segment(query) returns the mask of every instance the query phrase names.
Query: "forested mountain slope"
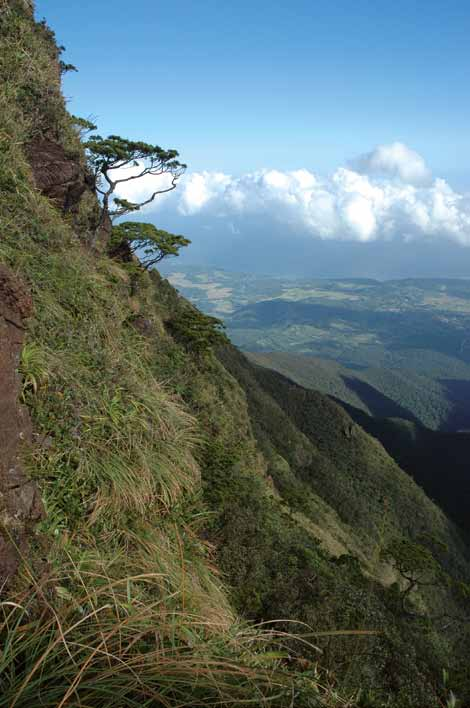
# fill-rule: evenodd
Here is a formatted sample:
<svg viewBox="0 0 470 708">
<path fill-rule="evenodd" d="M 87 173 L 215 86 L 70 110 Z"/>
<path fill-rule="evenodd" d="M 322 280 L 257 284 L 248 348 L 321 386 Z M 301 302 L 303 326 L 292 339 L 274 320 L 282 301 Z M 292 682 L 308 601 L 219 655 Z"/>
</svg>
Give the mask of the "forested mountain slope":
<svg viewBox="0 0 470 708">
<path fill-rule="evenodd" d="M 436 708 L 448 700 L 451 688 L 468 702 L 468 552 L 456 528 L 372 438 L 332 401 L 252 364 L 223 337 L 217 324 L 194 308 L 154 271 L 147 272 L 128 251 L 116 249 L 114 227 L 104 218 L 79 132 L 84 124 L 66 112 L 60 89 L 60 52 L 47 25 L 34 22 L 29 2 L 10 0 L 1 4 L 0 262 L 9 280 L 10 311 L 0 309 L 3 327 L 14 311 L 20 335 L 0 379 L 14 382 L 14 409 L 31 418 L 32 433 L 0 438 L 2 453 L 13 450 L 23 477 L 20 485 L 12 467 L 0 468 L 2 489 L 13 490 L 11 497 L 0 499 L 2 546 L 13 560 L 2 566 L 0 706 L 245 706 L 384 706 Z M 28 307 L 21 310 L 21 293 L 28 293 Z M 19 502 L 29 499 L 26 513 Z"/>
<path fill-rule="evenodd" d="M 309 564 L 314 580 L 294 565 L 287 574 L 297 591 L 294 606 L 291 592 L 272 593 L 268 579 L 270 564 L 284 554 L 282 535 L 266 556 L 269 545 L 263 543 L 261 549 L 237 518 L 235 536 L 229 533 L 223 545 L 228 546 L 223 567 L 236 577 L 243 572 L 242 606 L 256 617 L 282 615 L 294 612 L 309 621 L 320 615 L 325 624 L 371 628 L 371 618 L 377 626 L 388 626 L 387 637 L 393 636 L 399 642 L 417 629 L 406 611 L 403 616 L 391 599 L 397 591 L 392 565 L 384 563 L 384 551 L 393 539 L 408 538 L 431 549 L 450 573 L 460 575 L 467 561 L 460 565 L 466 553 L 458 532 L 443 514 L 396 464 L 377 441 L 370 437 L 336 404 L 323 395 L 302 388 L 272 371 L 253 366 L 232 347 L 220 353 L 223 363 L 242 385 L 246 394 L 254 433 L 268 463 L 267 470 L 275 491 L 293 518 L 320 543 L 319 548 L 312 548 L 306 534 L 301 541 L 303 548 L 310 547 Z M 427 607 L 428 617 L 441 616 L 442 608 L 454 602 L 438 582 L 424 590 L 419 605 Z M 365 656 L 375 656 L 365 671 L 393 662 L 379 639 L 374 647 L 363 645 L 355 648 L 358 668 Z M 249 494 L 241 498 L 240 516 L 255 515 L 256 503 Z M 252 583 L 258 607 L 251 607 L 245 596 Z M 401 647 L 395 654 L 412 661 L 407 649 Z M 248 527 L 256 538 L 259 528 L 258 522 Z M 246 545 L 246 553 L 234 552 L 241 542 Z M 238 495 L 230 500 L 230 509 L 240 503 Z M 420 705 L 424 698 L 416 695 L 410 704 Z M 395 665 L 392 673 L 396 679 L 403 669 Z M 341 656 L 340 643 L 332 651 Z M 289 557 L 295 547 L 289 539 Z M 256 550 L 254 569 L 252 544 Z"/>
<path fill-rule="evenodd" d="M 277 352 L 267 353 L 251 353 L 247 355 L 251 361 L 279 372 L 304 387 L 325 393 L 338 402 L 364 430 L 380 441 L 391 456 L 466 533 L 469 529 L 470 476 L 468 462 L 470 454 L 470 436 L 466 429 L 457 432 L 435 430 L 423 425 L 423 421 L 435 421 L 446 408 L 433 380 L 406 371 L 362 370 L 354 371 L 335 363 L 313 357 Z M 455 382 L 462 405 L 456 405 L 452 413 L 447 409 L 448 423 L 452 430 L 456 424 L 465 425 L 465 416 L 462 409 L 466 393 L 465 381 Z"/>
<path fill-rule="evenodd" d="M 465 362 L 430 351 L 413 351 L 408 352 L 407 360 L 396 366 L 391 361 L 390 366 L 352 368 L 331 360 L 305 355 L 279 351 L 248 353 L 249 358 L 255 362 L 275 370 L 303 386 L 325 393 L 374 417 L 396 417 L 418 423 L 431 429 L 450 432 L 468 428 L 470 421 L 470 385 L 469 381 L 470 369 Z"/>
<path fill-rule="evenodd" d="M 470 507 L 470 436 L 468 432 L 452 433 L 434 431 L 415 423 L 397 418 L 374 418 L 348 405 L 347 410 L 353 419 L 357 421 L 361 427 L 381 442 L 390 454 L 413 478 L 425 491 L 466 534 L 470 534 L 470 520 L 468 511 Z"/>
</svg>

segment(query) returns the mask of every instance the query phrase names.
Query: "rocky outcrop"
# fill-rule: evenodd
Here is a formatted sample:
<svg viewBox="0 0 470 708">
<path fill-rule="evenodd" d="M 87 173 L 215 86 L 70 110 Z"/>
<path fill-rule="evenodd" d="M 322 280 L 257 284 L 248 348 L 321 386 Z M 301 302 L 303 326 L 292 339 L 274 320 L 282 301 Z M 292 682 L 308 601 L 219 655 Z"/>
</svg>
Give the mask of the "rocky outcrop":
<svg viewBox="0 0 470 708">
<path fill-rule="evenodd" d="M 19 455 L 22 447 L 31 442 L 31 426 L 28 414 L 25 408 L 19 404 L 20 382 L 17 371 L 24 334 L 23 322 L 31 313 L 32 305 L 31 298 L 25 287 L 4 266 L 0 266 L 0 590 L 17 569 L 19 558 L 19 552 L 26 548 L 28 538 L 34 525 L 43 516 L 43 509 L 39 494 L 35 484 L 27 478 L 21 466 Z"/>
<path fill-rule="evenodd" d="M 92 188 L 89 177 L 80 162 L 67 155 L 63 147 L 52 140 L 42 139 L 31 144 L 28 149 L 28 159 L 32 169 L 35 186 L 47 197 L 54 201 L 63 212 L 73 212 L 77 210 L 81 198 L 85 191 Z"/>
<path fill-rule="evenodd" d="M 101 214 L 95 190 L 94 180 L 80 161 L 68 155 L 60 144 L 50 139 L 41 139 L 30 144 L 27 151 L 28 160 L 32 170 L 34 184 L 41 193 L 52 201 L 64 213 L 72 214 L 72 224 L 82 239 L 99 252 L 106 252 L 111 236 L 112 224 L 108 215 Z M 84 223 L 81 219 L 79 212 L 82 200 L 88 203 L 88 214 Z M 120 260 L 129 260 L 133 257 L 129 253 L 123 254 L 119 253 Z"/>
</svg>

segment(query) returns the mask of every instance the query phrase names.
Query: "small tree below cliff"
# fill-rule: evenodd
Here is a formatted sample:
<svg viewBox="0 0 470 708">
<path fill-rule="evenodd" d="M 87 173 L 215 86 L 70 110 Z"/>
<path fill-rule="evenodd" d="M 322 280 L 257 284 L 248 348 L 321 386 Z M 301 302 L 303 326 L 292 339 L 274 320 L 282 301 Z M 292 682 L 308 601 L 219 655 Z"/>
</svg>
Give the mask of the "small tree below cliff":
<svg viewBox="0 0 470 708">
<path fill-rule="evenodd" d="M 139 141 L 133 141 L 114 135 L 103 138 L 98 135 L 90 137 L 85 144 L 89 161 L 89 165 L 95 179 L 96 189 L 102 200 L 102 216 L 100 227 L 109 219 L 113 219 L 138 210 L 153 201 L 157 195 L 169 192 L 175 189 L 178 179 L 187 167 L 177 159 L 179 154 L 175 149 L 165 150 L 158 146 Z M 153 191 L 143 201 L 135 203 L 113 196 L 116 190 L 121 184 L 140 179 L 148 175 L 159 177 L 169 176 L 169 184 Z"/>
<path fill-rule="evenodd" d="M 199 355 L 204 355 L 214 347 L 221 346 L 227 343 L 227 338 L 224 333 L 225 326 L 222 321 L 217 318 L 205 314 L 190 305 L 176 313 L 171 320 L 167 321 L 166 325 L 173 336 L 185 346 L 185 348 Z"/>
<path fill-rule="evenodd" d="M 429 549 L 420 544 L 405 538 L 397 538 L 390 543 L 382 554 L 383 559 L 392 563 L 404 584 L 401 595 L 402 610 L 407 611 L 406 602 L 413 590 L 429 586 L 435 586 L 445 577 L 442 568 Z"/>
<path fill-rule="evenodd" d="M 125 250 L 131 256 L 138 253 L 140 264 L 147 270 L 168 256 L 178 256 L 180 248 L 188 246 L 191 242 L 188 238 L 159 229 L 150 223 L 132 222 L 123 222 L 113 227 L 110 247 L 111 253 L 121 253 Z"/>
</svg>

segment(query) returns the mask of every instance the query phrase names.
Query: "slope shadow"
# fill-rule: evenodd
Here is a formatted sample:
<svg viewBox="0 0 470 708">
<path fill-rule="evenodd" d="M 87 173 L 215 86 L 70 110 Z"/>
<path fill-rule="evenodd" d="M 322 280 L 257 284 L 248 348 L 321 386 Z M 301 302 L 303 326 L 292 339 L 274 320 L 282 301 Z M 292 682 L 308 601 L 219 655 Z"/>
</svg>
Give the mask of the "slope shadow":
<svg viewBox="0 0 470 708">
<path fill-rule="evenodd" d="M 470 430 L 470 380 L 448 379 L 439 379 L 440 385 L 445 389 L 447 399 L 452 405 L 452 409 L 440 429 L 444 431 L 451 431 Z"/>
<path fill-rule="evenodd" d="M 342 375 L 341 377 L 347 387 L 357 395 L 370 411 L 372 416 L 382 418 L 400 418 L 417 423 L 419 422 L 415 415 L 410 411 L 383 394 L 369 384 L 359 379 Z"/>
<path fill-rule="evenodd" d="M 432 501 L 436 503 L 452 521 L 456 523 L 464 534 L 466 539 L 470 542 L 470 471 L 469 467 L 470 451 L 470 434 L 434 431 L 419 424 L 405 427 L 397 420 L 374 418 L 363 411 L 332 397 L 369 435 L 377 439 L 400 467 L 414 479 Z"/>
</svg>

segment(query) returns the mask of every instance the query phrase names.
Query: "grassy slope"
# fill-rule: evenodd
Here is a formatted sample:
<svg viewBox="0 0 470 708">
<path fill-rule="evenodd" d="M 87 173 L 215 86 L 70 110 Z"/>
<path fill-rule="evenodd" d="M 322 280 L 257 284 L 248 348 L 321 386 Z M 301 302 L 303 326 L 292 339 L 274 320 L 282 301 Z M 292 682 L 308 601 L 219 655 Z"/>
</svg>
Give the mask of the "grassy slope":
<svg viewBox="0 0 470 708">
<path fill-rule="evenodd" d="M 23 362 L 24 378 L 36 381 L 23 392 L 33 420 L 37 444 L 27 454 L 27 467 L 40 486 L 48 515 L 38 532 L 36 544 L 8 598 L 11 603 L 1 605 L 0 706 L 31 706 L 41 697 L 41 705 L 121 705 L 238 705 L 249 699 L 281 706 L 290 704 L 293 690 L 301 704 L 319 705 L 336 703 L 333 693 L 320 689 L 314 677 L 286 669 L 268 633 L 246 627 L 237 619 L 215 567 L 213 550 L 200 531 L 206 524 L 206 509 L 200 498 L 200 466 L 198 461 L 211 417 L 220 430 L 226 425 L 218 407 L 233 399 L 239 434 L 247 436 L 247 414 L 239 410 L 242 394 L 213 358 L 190 355 L 165 332 L 165 290 L 158 290 L 158 276 L 142 276 L 137 295 L 131 297 L 129 269 L 91 251 L 85 246 L 97 203 L 83 197 L 77 216 L 63 215 L 34 189 L 25 150 L 32 141 L 46 137 L 61 144 L 77 163 L 85 159 L 59 89 L 55 39 L 46 26 L 34 24 L 21 2 L 1 3 L 0 109 L 2 117 L 1 148 L 0 259 L 30 286 L 34 301 L 34 314 L 28 325 L 28 355 Z M 191 382 L 194 408 L 209 411 L 198 420 L 180 397 L 185 377 Z M 216 379 L 218 390 L 211 391 L 205 384 Z"/>
<path fill-rule="evenodd" d="M 33 189 L 24 149 L 30 140 L 48 130 L 78 161 L 84 157 L 64 108 L 56 78 L 56 48 L 47 29 L 33 24 L 26 14 L 3 13 L 0 108 L 4 117 L 0 174 L 2 183 L 0 259 L 30 284 L 36 311 L 28 326 L 30 371 L 39 386 L 25 391 L 38 441 L 28 457 L 29 472 L 40 484 L 48 514 L 13 596 L 18 605 L 2 606 L 7 622 L 1 626 L 7 648 L 0 657 L 1 705 L 30 706 L 40 693 L 44 705 L 58 705 L 62 699 L 90 705 L 241 705 L 248 697 L 257 704 L 309 706 L 343 704 L 328 687 L 335 683 L 362 705 L 380 705 L 391 697 L 395 706 L 436 706 L 441 666 L 459 667 L 454 632 L 440 633 L 438 625 L 410 619 L 401 612 L 390 566 L 379 563 L 380 550 L 391 534 L 414 534 L 428 526 L 450 547 L 444 562 L 455 575 L 465 572 L 464 554 L 458 537 L 440 513 L 369 437 L 350 431 L 351 421 L 328 401 L 254 367 L 232 347 L 225 348 L 219 359 L 197 351 L 191 341 L 172 338 L 170 324 L 188 306 L 158 274 L 143 275 L 132 297 L 127 266 L 90 252 L 85 244 L 94 204 L 84 199 L 74 224 Z M 273 651 L 272 636 L 239 623 L 235 609 L 256 620 L 288 618 L 309 623 L 316 631 L 353 630 L 353 636 L 314 637 L 322 656 L 305 640 L 284 638 L 289 655 Z M 415 594 L 414 603 L 422 611 L 445 601 L 458 611 L 457 600 L 444 588 Z M 224 572 L 223 583 L 214 564 L 216 560 Z"/>
</svg>

